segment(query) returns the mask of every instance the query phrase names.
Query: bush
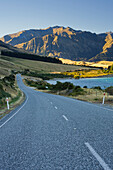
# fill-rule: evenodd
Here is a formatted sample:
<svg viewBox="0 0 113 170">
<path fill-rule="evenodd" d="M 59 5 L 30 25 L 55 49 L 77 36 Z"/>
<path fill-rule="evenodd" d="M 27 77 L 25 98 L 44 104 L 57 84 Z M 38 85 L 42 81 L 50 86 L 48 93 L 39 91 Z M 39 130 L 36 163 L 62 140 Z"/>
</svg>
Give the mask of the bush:
<svg viewBox="0 0 113 170">
<path fill-rule="evenodd" d="M 69 89 L 69 90 L 74 88 L 75 87 L 72 83 L 68 82 L 62 83 L 58 81 L 57 80 L 57 84 L 56 85 L 52 85 L 51 89 L 52 88 L 54 90 L 64 90 Z"/>
<path fill-rule="evenodd" d="M 81 76 L 76 76 L 75 74 L 74 78 L 77 79 L 81 78 L 79 77 Z"/>
<path fill-rule="evenodd" d="M 2 85 L 0 83 L 0 99 L 4 98 L 5 97 L 11 97 L 11 95 L 9 93 L 5 92 Z"/>
<path fill-rule="evenodd" d="M 36 77 L 40 78 L 44 80 L 48 80 L 56 78 L 63 78 L 66 77 L 64 78 L 70 77 L 70 76 L 62 74 L 54 74 L 46 73 L 34 72 L 30 71 L 27 69 L 26 69 L 20 73 L 23 75 L 32 76 L 32 77 Z"/>
<path fill-rule="evenodd" d="M 87 86 L 82 87 L 85 88 L 87 88 Z"/>
<path fill-rule="evenodd" d="M 5 104 L 6 106 L 6 100 L 4 99 L 0 99 L 0 108 L 4 106 Z"/>
<path fill-rule="evenodd" d="M 15 77 L 12 73 L 11 75 L 7 76 L 2 79 L 2 82 L 7 86 L 12 86 L 10 87 L 14 88 L 15 78 Z"/>
<path fill-rule="evenodd" d="M 91 89 L 93 89 L 102 90 L 100 86 L 96 86 Z"/>
<path fill-rule="evenodd" d="M 34 87 L 36 87 L 38 89 L 42 89 L 42 90 L 46 89 L 46 86 L 50 86 L 48 85 L 50 84 L 44 81 L 40 81 L 36 82 L 31 80 L 25 80 L 28 85 Z"/>
<path fill-rule="evenodd" d="M 111 95 L 113 95 L 113 86 L 111 86 L 107 88 L 106 87 L 105 92 L 106 92 L 110 94 Z"/>
<path fill-rule="evenodd" d="M 74 88 L 72 93 L 70 93 L 70 95 L 75 96 L 80 95 L 84 95 L 85 93 L 85 91 L 79 86 L 75 86 L 75 88 Z"/>
</svg>

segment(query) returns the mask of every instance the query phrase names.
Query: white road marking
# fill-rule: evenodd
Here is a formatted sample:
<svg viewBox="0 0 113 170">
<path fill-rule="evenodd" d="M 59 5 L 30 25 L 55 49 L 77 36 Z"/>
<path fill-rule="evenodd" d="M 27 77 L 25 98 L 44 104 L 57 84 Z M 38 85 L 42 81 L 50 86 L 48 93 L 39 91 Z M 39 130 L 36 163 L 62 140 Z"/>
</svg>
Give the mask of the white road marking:
<svg viewBox="0 0 113 170">
<path fill-rule="evenodd" d="M 73 129 L 76 130 L 76 128 Z"/>
<path fill-rule="evenodd" d="M 64 115 L 62 115 L 65 120 L 68 121 L 68 118 Z"/>
<path fill-rule="evenodd" d="M 56 105 L 55 108 L 56 109 L 57 109 Z"/>
<path fill-rule="evenodd" d="M 99 155 L 92 147 L 89 143 L 86 142 L 85 144 L 90 151 L 93 155 L 99 162 L 103 168 L 105 170 L 111 170 L 101 157 Z"/>
<path fill-rule="evenodd" d="M 0 127 L 1 128 L 10 120 L 23 108 L 26 104 L 28 100 L 28 96 L 25 102 L 18 111 L 14 113 L 11 117 L 4 122 Z"/>
<path fill-rule="evenodd" d="M 100 107 L 103 108 L 105 110 L 112 111 L 113 113 L 113 110 L 111 109 Z"/>
</svg>

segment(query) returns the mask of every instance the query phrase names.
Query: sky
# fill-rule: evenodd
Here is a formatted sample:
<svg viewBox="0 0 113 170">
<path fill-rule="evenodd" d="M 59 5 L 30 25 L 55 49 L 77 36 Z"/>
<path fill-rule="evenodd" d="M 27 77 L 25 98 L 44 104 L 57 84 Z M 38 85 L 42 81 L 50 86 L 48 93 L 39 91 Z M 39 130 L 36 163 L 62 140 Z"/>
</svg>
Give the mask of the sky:
<svg viewBox="0 0 113 170">
<path fill-rule="evenodd" d="M 0 0 L 0 37 L 4 36 L 4 35 L 18 32 L 23 30 L 32 29 L 43 29 L 49 27 L 59 25 L 57 26 L 62 26 L 66 27 L 68 26 L 76 30 L 89 31 L 97 33 L 101 33 L 106 32 L 113 31 L 113 0 Z"/>
</svg>

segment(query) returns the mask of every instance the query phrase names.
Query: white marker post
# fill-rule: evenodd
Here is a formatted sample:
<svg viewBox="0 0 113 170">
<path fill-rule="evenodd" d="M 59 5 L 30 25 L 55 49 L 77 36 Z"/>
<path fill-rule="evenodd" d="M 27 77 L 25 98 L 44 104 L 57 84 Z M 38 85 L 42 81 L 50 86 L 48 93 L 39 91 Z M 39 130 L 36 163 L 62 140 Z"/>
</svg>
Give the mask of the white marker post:
<svg viewBox="0 0 113 170">
<path fill-rule="evenodd" d="M 7 107 L 9 111 L 9 103 L 8 98 L 6 98 L 7 103 Z"/>
<path fill-rule="evenodd" d="M 102 104 L 104 104 L 105 98 L 105 94 L 104 92 L 103 100 Z"/>
</svg>

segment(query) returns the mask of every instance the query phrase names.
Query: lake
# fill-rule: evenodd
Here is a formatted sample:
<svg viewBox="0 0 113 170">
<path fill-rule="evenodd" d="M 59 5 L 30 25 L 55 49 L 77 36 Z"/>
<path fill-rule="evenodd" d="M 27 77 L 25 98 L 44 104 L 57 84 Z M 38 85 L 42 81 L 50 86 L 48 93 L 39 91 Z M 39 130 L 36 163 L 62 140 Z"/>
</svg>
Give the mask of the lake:
<svg viewBox="0 0 113 170">
<path fill-rule="evenodd" d="M 94 86 L 99 86 L 103 89 L 107 88 L 105 87 L 113 86 L 113 77 L 106 77 L 102 78 L 87 78 L 75 79 L 71 78 L 65 79 L 59 79 L 47 80 L 48 83 L 52 84 L 56 84 L 57 81 L 59 81 L 63 83 L 66 82 L 70 82 L 74 84 L 75 86 L 79 86 L 78 85 L 82 87 L 87 86 L 89 88 L 96 87 Z"/>
</svg>

